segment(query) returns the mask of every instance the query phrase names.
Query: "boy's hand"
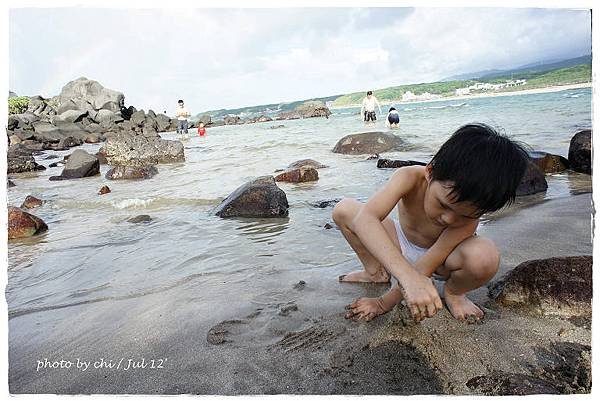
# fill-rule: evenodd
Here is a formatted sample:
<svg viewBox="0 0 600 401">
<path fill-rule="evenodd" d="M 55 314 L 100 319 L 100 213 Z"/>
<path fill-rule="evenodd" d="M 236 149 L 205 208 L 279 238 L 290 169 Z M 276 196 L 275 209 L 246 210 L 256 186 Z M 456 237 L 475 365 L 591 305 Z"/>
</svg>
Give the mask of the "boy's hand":
<svg viewBox="0 0 600 401">
<path fill-rule="evenodd" d="M 401 291 L 405 301 L 411 312 L 414 319 L 418 322 L 428 317 L 434 316 L 438 310 L 442 309 L 443 305 L 437 291 L 430 278 L 416 272 L 409 277 L 405 277 L 403 281 L 399 281 Z"/>
</svg>

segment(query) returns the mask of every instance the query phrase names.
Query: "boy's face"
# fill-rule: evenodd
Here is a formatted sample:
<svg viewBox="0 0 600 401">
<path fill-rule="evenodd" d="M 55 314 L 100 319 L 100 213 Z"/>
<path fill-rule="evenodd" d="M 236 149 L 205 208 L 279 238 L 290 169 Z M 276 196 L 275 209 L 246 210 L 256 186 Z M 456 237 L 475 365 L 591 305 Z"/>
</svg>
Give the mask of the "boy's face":
<svg viewBox="0 0 600 401">
<path fill-rule="evenodd" d="M 450 181 L 440 181 L 432 180 L 428 173 L 428 185 L 424 199 L 424 209 L 427 217 L 431 219 L 433 223 L 441 227 L 459 227 L 478 219 L 480 215 L 479 209 L 470 202 L 455 202 L 451 192 L 453 183 Z"/>
</svg>

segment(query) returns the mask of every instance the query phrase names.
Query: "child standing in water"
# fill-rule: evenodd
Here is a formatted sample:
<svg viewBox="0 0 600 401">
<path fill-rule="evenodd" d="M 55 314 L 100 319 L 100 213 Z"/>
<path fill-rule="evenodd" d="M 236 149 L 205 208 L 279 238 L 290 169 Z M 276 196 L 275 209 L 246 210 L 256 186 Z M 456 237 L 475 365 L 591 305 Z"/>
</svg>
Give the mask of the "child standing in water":
<svg viewBox="0 0 600 401">
<path fill-rule="evenodd" d="M 412 166 L 400 168 L 393 174 L 387 184 L 364 204 L 352 199 L 344 199 L 333 209 L 333 218 L 365 268 L 340 277 L 341 282 L 362 282 L 387 283 L 393 275 L 399 282 L 380 298 L 361 298 L 351 303 L 347 318 L 370 320 L 389 311 L 404 299 L 416 321 L 432 316 L 443 307 L 440 297 L 430 277 L 436 275 L 445 280 L 444 295 L 446 305 L 453 316 L 461 321 L 473 316 L 477 320 L 483 317 L 483 312 L 465 296 L 470 291 L 482 286 L 494 277 L 499 267 L 499 252 L 492 241 L 475 234 L 481 214 L 497 210 L 514 201 L 516 190 L 526 169 L 528 156 L 522 147 L 485 124 L 468 124 L 458 129 L 443 145 L 427 166 Z M 395 207 L 397 211 L 396 218 L 388 216 Z"/>
</svg>

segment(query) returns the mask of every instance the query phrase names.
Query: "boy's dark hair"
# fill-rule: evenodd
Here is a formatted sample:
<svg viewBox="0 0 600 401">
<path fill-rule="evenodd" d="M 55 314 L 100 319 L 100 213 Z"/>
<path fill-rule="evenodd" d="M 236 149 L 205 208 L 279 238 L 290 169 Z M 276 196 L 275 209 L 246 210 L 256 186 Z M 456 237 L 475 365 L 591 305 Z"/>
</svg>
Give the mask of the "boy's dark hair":
<svg viewBox="0 0 600 401">
<path fill-rule="evenodd" d="M 454 182 L 450 194 L 454 202 L 466 201 L 475 205 L 481 214 L 494 211 L 514 202 L 517 188 L 527 168 L 529 156 L 523 146 L 498 133 L 494 128 L 482 123 L 474 123 L 465 125 L 456 130 L 452 135 L 442 146 L 430 162 L 432 169 L 431 176 L 433 180 Z"/>
<path fill-rule="evenodd" d="M 180 104 L 183 104 L 184 102 L 184 101 L 180 99 L 179 101 L 178 99 L 178 103 Z"/>
<path fill-rule="evenodd" d="M 391 107 L 388 112 L 388 113 L 392 111 L 396 110 L 395 107 Z"/>
<path fill-rule="evenodd" d="M 367 95 L 372 95 L 372 91 L 367 91 Z"/>
</svg>

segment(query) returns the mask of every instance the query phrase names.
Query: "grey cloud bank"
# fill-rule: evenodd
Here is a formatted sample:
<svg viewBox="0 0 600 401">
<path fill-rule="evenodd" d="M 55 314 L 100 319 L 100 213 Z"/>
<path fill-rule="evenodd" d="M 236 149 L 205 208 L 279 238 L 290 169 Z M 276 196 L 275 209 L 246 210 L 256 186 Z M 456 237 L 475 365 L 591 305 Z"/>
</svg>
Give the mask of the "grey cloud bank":
<svg viewBox="0 0 600 401">
<path fill-rule="evenodd" d="M 193 111 L 303 99 L 415 82 L 435 81 L 454 74 L 496 68 L 508 68 L 537 61 L 580 56 L 591 52 L 591 16 L 588 10 L 545 9 L 409 8 L 245 9 L 183 9 L 167 10 L 65 8 L 61 9 L 11 9 L 9 16 L 9 59 L 10 89 L 19 94 L 51 96 L 57 94 L 65 83 L 80 76 L 91 78 L 126 94 L 126 103 L 147 109 L 171 111 L 177 99 L 184 98 Z"/>
</svg>

